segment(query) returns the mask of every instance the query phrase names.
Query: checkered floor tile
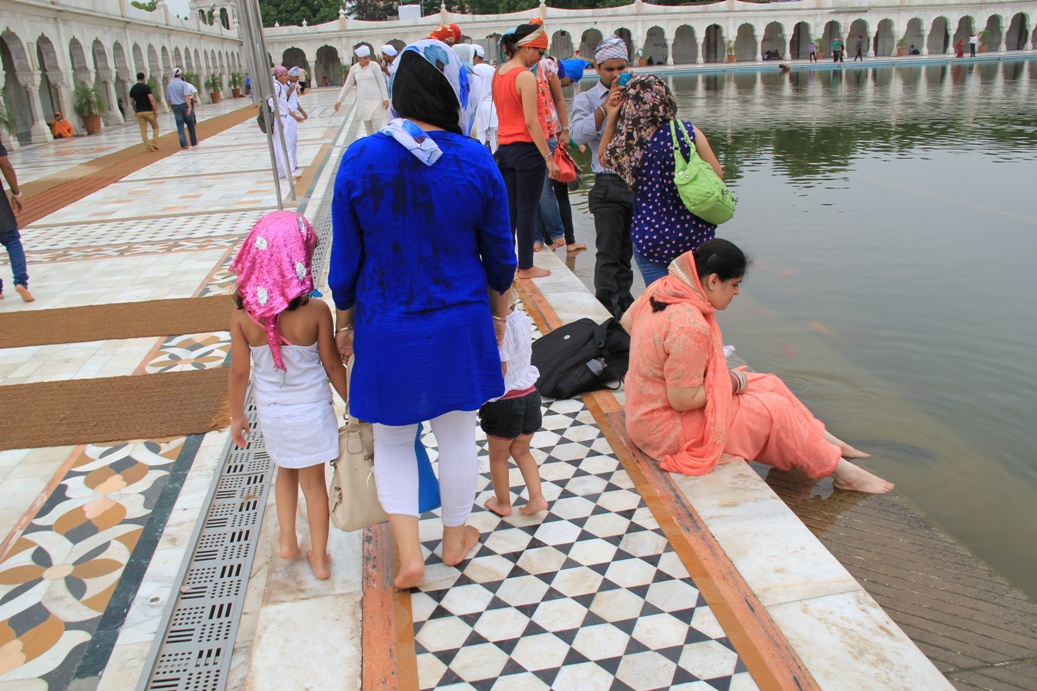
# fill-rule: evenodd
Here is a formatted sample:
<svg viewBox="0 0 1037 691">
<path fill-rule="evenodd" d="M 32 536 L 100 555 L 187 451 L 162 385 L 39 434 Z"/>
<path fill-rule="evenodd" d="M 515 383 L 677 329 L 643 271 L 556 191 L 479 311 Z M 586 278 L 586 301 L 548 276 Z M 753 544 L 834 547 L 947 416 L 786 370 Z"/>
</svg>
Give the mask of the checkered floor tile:
<svg viewBox="0 0 1037 691">
<path fill-rule="evenodd" d="M 550 509 L 530 518 L 516 513 L 504 519 L 480 507 L 491 494 L 485 447 L 480 453 L 484 472 L 471 523 L 484 533 L 479 551 L 459 569 L 444 565 L 440 559 L 441 523 L 433 513 L 423 517 L 420 528 L 428 565 L 426 586 L 412 598 L 420 688 L 529 689 L 756 689 L 723 631 L 581 400 L 545 401 L 544 423 L 532 442 Z M 524 503 L 522 477 L 513 465 L 511 480 L 517 507 Z M 426 446 L 434 448 L 434 436 L 426 434 Z"/>
</svg>

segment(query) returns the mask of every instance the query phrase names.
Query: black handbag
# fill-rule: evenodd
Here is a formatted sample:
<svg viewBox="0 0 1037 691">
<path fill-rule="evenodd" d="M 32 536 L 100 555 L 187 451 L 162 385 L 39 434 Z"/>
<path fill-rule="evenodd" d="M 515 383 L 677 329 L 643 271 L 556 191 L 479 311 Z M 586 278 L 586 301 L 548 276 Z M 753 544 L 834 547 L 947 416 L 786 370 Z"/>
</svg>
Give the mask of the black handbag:
<svg viewBox="0 0 1037 691">
<path fill-rule="evenodd" d="M 585 392 L 607 388 L 617 389 L 628 369 L 630 337 L 616 319 L 610 318 L 599 325 L 589 318 L 584 318 L 558 328 L 533 343 L 531 362 L 541 374 L 535 386 L 541 395 L 556 398 L 570 398 Z"/>
</svg>

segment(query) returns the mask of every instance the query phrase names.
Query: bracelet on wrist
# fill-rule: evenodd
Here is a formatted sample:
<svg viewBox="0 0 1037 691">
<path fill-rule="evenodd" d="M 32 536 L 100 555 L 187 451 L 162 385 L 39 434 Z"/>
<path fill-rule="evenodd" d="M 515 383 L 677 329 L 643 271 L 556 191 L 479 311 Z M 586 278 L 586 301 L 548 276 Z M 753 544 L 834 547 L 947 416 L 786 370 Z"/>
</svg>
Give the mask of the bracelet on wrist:
<svg viewBox="0 0 1037 691">
<path fill-rule="evenodd" d="M 12 196 L 16 198 L 20 198 L 22 196 L 21 193 L 16 193 L 12 192 Z"/>
<path fill-rule="evenodd" d="M 346 331 L 349 331 L 354 329 L 354 325 L 345 325 L 347 326 L 343 326 L 336 329 L 336 334 Z"/>
<path fill-rule="evenodd" d="M 498 315 L 491 315 L 494 320 L 501 322 L 505 322 L 507 321 L 507 317 L 503 317 Z"/>
</svg>

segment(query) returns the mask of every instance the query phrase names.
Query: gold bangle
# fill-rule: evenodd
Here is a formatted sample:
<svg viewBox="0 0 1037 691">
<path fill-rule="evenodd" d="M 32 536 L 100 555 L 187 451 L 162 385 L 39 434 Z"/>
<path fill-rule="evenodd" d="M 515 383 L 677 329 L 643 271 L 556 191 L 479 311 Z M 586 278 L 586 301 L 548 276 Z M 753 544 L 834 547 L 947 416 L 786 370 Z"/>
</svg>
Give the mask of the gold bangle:
<svg viewBox="0 0 1037 691">
<path fill-rule="evenodd" d="M 496 315 L 491 315 L 494 320 L 502 322 L 506 322 L 508 317 L 504 317 Z"/>
<path fill-rule="evenodd" d="M 339 328 L 336 330 L 336 334 L 341 333 L 345 331 L 353 330 L 355 326 L 351 325 L 347 325 Z"/>
</svg>

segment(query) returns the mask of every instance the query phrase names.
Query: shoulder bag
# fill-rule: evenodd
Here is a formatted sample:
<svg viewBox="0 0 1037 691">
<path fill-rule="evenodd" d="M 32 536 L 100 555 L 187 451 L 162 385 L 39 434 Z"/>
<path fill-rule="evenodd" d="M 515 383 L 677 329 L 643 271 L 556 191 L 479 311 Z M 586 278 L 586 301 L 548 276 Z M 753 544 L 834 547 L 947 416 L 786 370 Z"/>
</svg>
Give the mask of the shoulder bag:
<svg viewBox="0 0 1037 691">
<path fill-rule="evenodd" d="M 575 163 L 565 147 L 560 144 L 555 149 L 553 154 L 555 163 L 559 169 L 559 173 L 557 177 L 557 181 L 563 183 L 569 183 L 577 179 L 577 173 Z"/>
<path fill-rule="evenodd" d="M 737 204 L 737 200 L 711 166 L 700 157 L 682 122 L 678 120 L 670 120 L 670 127 L 673 143 L 675 167 L 674 181 L 683 202 L 687 209 L 706 222 L 718 225 L 726 222 L 734 216 Z M 684 159 L 676 134 L 676 127 L 680 128 L 684 141 L 690 145 L 690 155 L 688 160 Z"/>
</svg>

